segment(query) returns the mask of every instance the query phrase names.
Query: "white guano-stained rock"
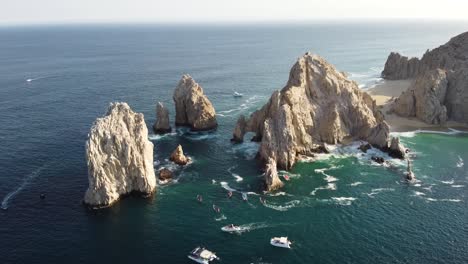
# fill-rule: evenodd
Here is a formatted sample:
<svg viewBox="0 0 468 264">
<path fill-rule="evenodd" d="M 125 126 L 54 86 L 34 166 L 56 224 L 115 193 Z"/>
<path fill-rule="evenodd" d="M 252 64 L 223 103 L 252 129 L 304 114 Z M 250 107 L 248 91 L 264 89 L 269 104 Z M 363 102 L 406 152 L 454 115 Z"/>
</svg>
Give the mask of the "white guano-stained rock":
<svg viewBox="0 0 468 264">
<path fill-rule="evenodd" d="M 125 195 L 133 192 L 137 192 L 146 195 L 150 195 L 155 191 L 156 185 L 156 181 L 153 163 L 153 145 L 148 139 L 148 131 L 145 123 L 143 114 L 133 112 L 127 103 L 111 103 L 105 116 L 97 119 L 91 129 L 86 145 L 86 157 L 88 168 L 88 174 L 89 186 L 85 194 L 84 203 L 96 208 L 110 206 L 119 199 L 121 195 Z"/>
</svg>

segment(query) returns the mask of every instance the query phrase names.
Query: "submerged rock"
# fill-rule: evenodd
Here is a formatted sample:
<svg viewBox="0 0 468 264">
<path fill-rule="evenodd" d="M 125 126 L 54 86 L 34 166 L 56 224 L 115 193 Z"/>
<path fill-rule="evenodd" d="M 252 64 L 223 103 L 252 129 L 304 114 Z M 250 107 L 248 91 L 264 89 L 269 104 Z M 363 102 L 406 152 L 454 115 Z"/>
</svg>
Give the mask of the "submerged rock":
<svg viewBox="0 0 468 264">
<path fill-rule="evenodd" d="M 409 181 L 414 181 L 416 178 L 412 170 L 412 165 L 410 159 L 407 159 L 407 165 L 406 180 Z"/>
<path fill-rule="evenodd" d="M 148 131 L 145 123 L 143 114 L 133 112 L 127 103 L 111 103 L 105 116 L 97 119 L 91 129 L 86 145 L 86 156 L 88 168 L 88 176 L 89 186 L 85 194 L 84 202 L 93 207 L 104 207 L 109 206 L 118 200 L 120 196 L 134 192 L 141 193 L 147 195 L 151 194 L 155 191 L 156 185 L 156 181 L 153 163 L 153 145 L 148 139 Z"/>
<path fill-rule="evenodd" d="M 379 164 L 383 164 L 385 161 L 383 157 L 376 156 L 372 156 L 371 159 L 373 161 Z"/>
<path fill-rule="evenodd" d="M 164 106 L 161 102 L 158 102 L 156 108 L 156 121 L 153 126 L 154 132 L 158 134 L 163 134 L 171 132 L 171 128 L 169 118 L 169 111 Z"/>
<path fill-rule="evenodd" d="M 289 169 L 295 164 L 297 155 L 310 155 L 322 145 L 327 144 L 336 144 L 348 139 L 359 140 L 364 140 L 381 149 L 388 149 L 389 128 L 382 115 L 376 106 L 370 95 L 358 88 L 357 83 L 348 79 L 332 65 L 317 55 L 307 54 L 300 58 L 291 69 L 289 79 L 285 87 L 280 91 L 275 91 L 267 103 L 261 109 L 256 111 L 248 118 L 240 117 L 233 134 L 233 141 L 242 142 L 246 132 L 254 132 L 257 139 L 261 140 L 259 155 L 260 159 L 271 167 L 273 159 L 280 169 Z M 275 184 L 267 179 L 266 183 Z"/>
<path fill-rule="evenodd" d="M 172 153 L 170 157 L 170 160 L 179 165 L 186 165 L 190 160 L 190 158 L 188 158 L 185 156 L 181 145 L 178 145 L 177 147 Z"/>
<path fill-rule="evenodd" d="M 362 144 L 357 148 L 360 150 L 364 153 L 367 153 L 368 150 L 372 148 L 372 146 L 370 144 L 366 143 L 367 144 Z"/>
<path fill-rule="evenodd" d="M 165 181 L 172 180 L 173 176 L 173 172 L 170 170 L 166 168 L 161 168 L 163 169 L 159 170 L 159 174 L 158 178 L 163 181 Z"/>
<path fill-rule="evenodd" d="M 177 126 L 189 126 L 192 130 L 199 131 L 215 129 L 217 127 L 217 123 L 215 110 L 211 103 L 203 92 L 202 87 L 197 83 L 193 79 L 190 75 L 183 75 L 174 92 L 173 99 L 175 103 L 176 113 L 176 120 L 175 122 Z"/>
<path fill-rule="evenodd" d="M 396 53 L 391 53 L 388 58 L 381 76 L 387 80 L 414 79 L 409 88 L 396 100 L 392 106 L 392 111 L 401 116 L 408 117 L 415 117 L 429 124 L 444 124 L 447 120 L 451 120 L 468 123 L 468 31 L 453 38 L 447 43 L 439 47 L 432 50 L 428 50 L 421 59 L 415 58 L 409 59 Z"/>
</svg>

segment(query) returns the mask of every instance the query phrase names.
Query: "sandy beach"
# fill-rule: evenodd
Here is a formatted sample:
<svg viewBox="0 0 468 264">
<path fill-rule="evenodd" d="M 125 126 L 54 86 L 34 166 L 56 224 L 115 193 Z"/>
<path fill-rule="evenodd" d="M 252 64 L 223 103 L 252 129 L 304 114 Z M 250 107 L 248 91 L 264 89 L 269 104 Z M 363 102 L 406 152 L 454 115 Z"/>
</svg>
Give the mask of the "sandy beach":
<svg viewBox="0 0 468 264">
<path fill-rule="evenodd" d="M 385 116 L 385 118 L 390 127 L 391 132 L 401 132 L 421 130 L 449 131 L 449 129 L 453 129 L 465 131 L 468 131 L 468 124 L 458 123 L 460 122 L 448 121 L 444 126 L 427 124 L 415 118 L 411 118 L 401 117 L 390 113 L 390 105 L 394 98 L 398 97 L 404 91 L 406 91 L 411 84 L 412 80 L 403 80 L 391 81 L 385 80 L 385 81 L 368 90 L 369 93 L 376 102 L 379 108 L 381 108 L 382 112 Z"/>
</svg>

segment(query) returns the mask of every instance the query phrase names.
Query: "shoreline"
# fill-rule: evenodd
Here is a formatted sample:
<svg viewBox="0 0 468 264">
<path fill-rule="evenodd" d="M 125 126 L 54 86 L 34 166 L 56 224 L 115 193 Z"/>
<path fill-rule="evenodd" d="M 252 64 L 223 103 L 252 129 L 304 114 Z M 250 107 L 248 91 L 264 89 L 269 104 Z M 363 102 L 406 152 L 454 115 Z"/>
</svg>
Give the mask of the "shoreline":
<svg viewBox="0 0 468 264">
<path fill-rule="evenodd" d="M 390 105 L 394 98 L 397 98 L 402 92 L 407 90 L 411 84 L 412 80 L 384 80 L 383 82 L 378 84 L 374 87 L 366 90 L 376 102 L 377 107 L 381 110 L 385 117 L 386 122 L 390 125 L 390 132 L 408 132 L 423 131 L 446 132 L 453 132 L 453 129 L 462 132 L 468 132 L 468 124 L 465 124 L 453 121 L 449 121 L 444 125 L 436 125 L 428 124 L 414 117 L 409 118 L 407 117 L 402 117 L 395 114 L 389 113 Z"/>
</svg>

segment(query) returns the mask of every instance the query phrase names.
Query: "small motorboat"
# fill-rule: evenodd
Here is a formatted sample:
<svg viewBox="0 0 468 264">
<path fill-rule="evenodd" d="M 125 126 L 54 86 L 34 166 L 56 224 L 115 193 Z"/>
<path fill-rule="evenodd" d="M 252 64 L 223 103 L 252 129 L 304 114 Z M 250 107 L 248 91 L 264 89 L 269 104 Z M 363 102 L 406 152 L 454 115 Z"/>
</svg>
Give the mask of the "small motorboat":
<svg viewBox="0 0 468 264">
<path fill-rule="evenodd" d="M 221 228 L 222 231 L 231 233 L 236 232 L 240 232 L 242 230 L 241 227 L 233 225 L 234 224 L 230 224 L 230 225 L 225 226 Z"/>
<path fill-rule="evenodd" d="M 283 178 L 287 181 L 291 180 L 290 179 L 289 175 L 285 174 L 284 173 Z"/>
<path fill-rule="evenodd" d="M 213 210 L 218 213 L 220 213 L 220 211 L 221 211 L 219 207 L 213 204 Z"/>
<path fill-rule="evenodd" d="M 203 201 L 203 197 L 201 195 L 197 195 L 197 201 L 201 203 Z"/>
<path fill-rule="evenodd" d="M 219 259 L 214 252 L 208 250 L 203 247 L 197 247 L 193 250 L 192 250 L 188 256 L 188 258 L 198 263 L 205 264 L 209 264 L 209 262 L 215 260 L 219 260 Z"/>
<path fill-rule="evenodd" d="M 231 192 L 230 190 L 227 194 L 228 198 L 232 198 L 233 194 L 232 190 Z"/>
<path fill-rule="evenodd" d="M 242 193 L 242 198 L 244 201 L 248 201 L 248 197 L 246 193 Z"/>
<path fill-rule="evenodd" d="M 233 95 L 235 97 L 242 97 L 243 95 L 243 94 L 236 91 L 235 91 Z"/>
<path fill-rule="evenodd" d="M 290 241 L 289 241 L 287 237 L 274 237 L 270 240 L 270 244 L 277 247 L 288 248 L 292 248 L 289 246 L 293 243 Z"/>
</svg>

